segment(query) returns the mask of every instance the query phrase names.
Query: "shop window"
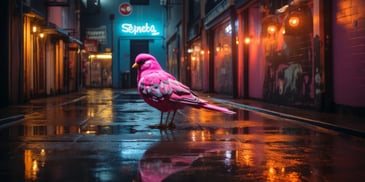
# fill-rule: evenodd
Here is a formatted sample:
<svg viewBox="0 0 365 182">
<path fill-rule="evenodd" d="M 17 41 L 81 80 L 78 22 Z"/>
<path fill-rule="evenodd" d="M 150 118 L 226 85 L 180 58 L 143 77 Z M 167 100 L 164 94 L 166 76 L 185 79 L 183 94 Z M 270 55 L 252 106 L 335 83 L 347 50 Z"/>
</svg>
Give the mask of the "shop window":
<svg viewBox="0 0 365 182">
<path fill-rule="evenodd" d="M 205 52 L 204 51 L 201 47 L 200 40 L 198 40 L 194 42 L 189 50 L 191 63 L 191 75 L 193 79 L 191 81 L 191 85 L 193 89 L 198 90 L 202 90 L 203 88 L 203 75 L 204 69 L 203 71 L 204 56 Z"/>
<path fill-rule="evenodd" d="M 232 61 L 231 38 L 231 24 L 227 23 L 217 28 L 214 33 L 214 88 L 215 93 L 230 94 L 232 93 Z"/>
</svg>

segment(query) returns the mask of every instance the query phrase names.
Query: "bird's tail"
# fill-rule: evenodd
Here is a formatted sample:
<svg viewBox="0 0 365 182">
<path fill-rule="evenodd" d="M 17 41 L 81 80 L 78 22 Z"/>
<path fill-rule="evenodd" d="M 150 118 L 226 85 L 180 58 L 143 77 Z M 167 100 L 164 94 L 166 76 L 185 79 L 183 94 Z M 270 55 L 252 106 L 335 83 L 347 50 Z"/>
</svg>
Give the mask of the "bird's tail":
<svg viewBox="0 0 365 182">
<path fill-rule="evenodd" d="M 209 109 L 210 110 L 222 112 L 228 114 L 235 114 L 237 113 L 226 108 L 210 104 L 206 103 L 206 104 L 200 106 L 206 109 Z"/>
</svg>

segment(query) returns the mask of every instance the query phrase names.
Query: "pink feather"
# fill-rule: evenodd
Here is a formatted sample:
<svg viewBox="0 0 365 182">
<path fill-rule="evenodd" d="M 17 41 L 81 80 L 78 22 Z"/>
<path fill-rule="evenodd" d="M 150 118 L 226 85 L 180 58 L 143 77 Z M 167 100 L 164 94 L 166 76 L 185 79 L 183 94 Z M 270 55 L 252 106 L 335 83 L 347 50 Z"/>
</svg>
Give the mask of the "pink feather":
<svg viewBox="0 0 365 182">
<path fill-rule="evenodd" d="M 190 88 L 178 81 L 175 77 L 168 73 L 163 70 L 155 57 L 149 54 L 145 53 L 140 53 L 136 58 L 134 63 L 133 68 L 138 68 L 137 79 L 137 88 L 140 95 L 145 101 L 145 102 L 163 112 L 169 112 L 184 108 L 185 106 L 189 106 L 197 108 L 203 108 L 216 111 L 222 112 L 228 114 L 234 114 L 236 113 L 226 108 L 210 104 L 206 101 L 200 98 L 192 92 Z M 161 119 L 162 121 L 162 114 Z"/>
</svg>

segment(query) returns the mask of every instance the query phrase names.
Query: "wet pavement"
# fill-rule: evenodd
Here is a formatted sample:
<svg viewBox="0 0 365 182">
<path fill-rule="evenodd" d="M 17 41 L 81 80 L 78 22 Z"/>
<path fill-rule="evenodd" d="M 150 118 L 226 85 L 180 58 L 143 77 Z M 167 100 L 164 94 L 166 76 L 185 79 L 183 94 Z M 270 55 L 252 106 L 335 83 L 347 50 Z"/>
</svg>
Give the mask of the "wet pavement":
<svg viewBox="0 0 365 182">
<path fill-rule="evenodd" d="M 286 107 L 276 111 L 251 103 L 253 107 L 248 107 L 244 101 L 233 100 L 220 97 L 203 95 L 208 100 L 238 112 L 233 116 L 211 111 L 187 108 L 178 112 L 175 119 L 177 127 L 172 130 L 159 130 L 152 127 L 159 122 L 160 113 L 143 102 L 134 90 L 124 90 L 94 89 L 78 93 L 43 99 L 33 100 L 27 104 L 1 110 L 2 122 L 0 130 L 0 149 L 1 153 L 0 168 L 0 180 L 5 181 L 363 181 L 365 166 L 365 141 L 363 137 L 350 133 L 356 130 L 361 133 L 361 127 L 355 128 L 348 125 L 339 125 L 342 120 L 332 120 L 328 122 L 318 119 L 319 115 L 304 112 L 295 118 L 288 117 Z M 325 123 L 324 125 L 316 125 L 306 121 Z M 338 126 L 337 129 L 326 126 Z M 349 132 L 340 128 L 349 128 Z M 291 113 L 300 112 L 292 109 Z M 305 115 L 312 116 L 305 119 Z"/>
</svg>

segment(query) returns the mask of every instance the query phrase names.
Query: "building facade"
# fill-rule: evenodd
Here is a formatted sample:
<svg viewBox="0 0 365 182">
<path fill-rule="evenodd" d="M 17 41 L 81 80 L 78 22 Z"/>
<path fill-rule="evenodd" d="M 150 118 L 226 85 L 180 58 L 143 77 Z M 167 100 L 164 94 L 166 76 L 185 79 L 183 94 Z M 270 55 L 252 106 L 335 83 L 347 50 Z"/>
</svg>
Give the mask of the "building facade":
<svg viewBox="0 0 365 182">
<path fill-rule="evenodd" d="M 280 105 L 285 105 L 324 111 L 349 112 L 359 114 L 363 113 L 365 106 L 365 96 L 362 94 L 365 90 L 363 78 L 364 68 L 364 11 L 364 2 L 357 0 L 350 1 L 340 0 L 331 1 L 311 0 L 285 0 L 281 1 L 261 0 L 230 0 L 198 1 L 191 0 L 187 1 L 167 1 L 172 6 L 177 6 L 183 10 L 184 18 L 180 17 L 182 32 L 178 34 L 182 45 L 178 51 L 181 56 L 178 62 L 171 65 L 179 65 L 181 70 L 188 70 L 185 76 L 181 74 L 181 79 L 194 90 L 229 95 L 235 98 L 239 98 L 260 100 Z M 168 19 L 167 24 L 179 22 L 178 20 Z M 168 51 L 169 58 L 176 52 Z M 167 14 L 174 9 L 168 7 Z"/>
<path fill-rule="evenodd" d="M 92 51 L 88 51 L 85 47 L 88 58 L 86 65 L 87 70 L 86 77 L 90 77 L 91 82 L 86 82 L 86 85 L 100 87 L 100 83 L 104 83 L 105 77 L 111 84 L 106 85 L 115 88 L 136 88 L 136 70 L 131 68 L 138 53 L 147 52 L 153 54 L 164 68 L 166 67 L 166 44 L 165 31 L 166 13 L 165 9 L 160 3 L 160 1 L 140 0 L 121 1 L 107 0 L 85 0 L 83 3 L 81 18 L 82 26 L 82 33 L 83 41 L 90 41 L 96 40 L 97 48 Z M 107 59 L 103 59 L 102 54 L 108 54 Z"/>
<path fill-rule="evenodd" d="M 4 21 L 3 26 L 6 31 L 4 39 L 6 49 L 2 50 L 1 68 L 5 70 L 0 72 L 4 89 L 1 89 L 1 99 L 5 102 L 0 102 L 3 106 L 25 102 L 30 99 L 34 98 L 66 93 L 78 90 L 81 86 L 80 62 L 80 58 L 79 54 L 81 42 L 78 40 L 79 36 L 79 18 L 78 14 L 79 6 L 79 2 L 66 0 L 61 1 L 33 0 L 22 0 L 10 1 L 4 1 L 2 21 Z"/>
</svg>

